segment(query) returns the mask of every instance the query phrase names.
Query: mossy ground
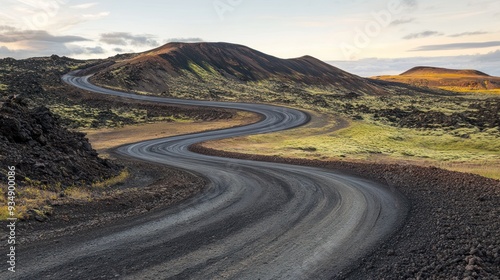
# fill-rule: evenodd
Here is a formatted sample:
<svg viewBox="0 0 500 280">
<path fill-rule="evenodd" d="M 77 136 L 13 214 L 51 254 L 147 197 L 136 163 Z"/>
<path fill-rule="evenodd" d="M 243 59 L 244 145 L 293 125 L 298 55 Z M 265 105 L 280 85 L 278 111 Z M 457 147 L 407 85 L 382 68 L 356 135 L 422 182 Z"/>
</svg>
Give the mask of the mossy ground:
<svg viewBox="0 0 500 280">
<path fill-rule="evenodd" d="M 25 178 L 25 183 L 17 187 L 15 201 L 16 205 L 15 210 L 16 217 L 20 219 L 24 219 L 30 216 L 30 212 L 43 218 L 51 214 L 53 209 L 51 205 L 59 199 L 66 199 L 80 201 L 91 201 L 94 197 L 98 197 L 103 192 L 108 191 L 110 187 L 123 183 L 130 175 L 129 170 L 125 169 L 115 177 L 105 179 L 95 182 L 90 187 L 73 186 L 63 189 L 61 187 L 45 186 L 40 181 L 35 181 Z M 5 220 L 10 217 L 6 199 L 6 195 L 0 196 L 0 220 Z M 4 190 L 3 185 L 1 190 Z"/>
</svg>

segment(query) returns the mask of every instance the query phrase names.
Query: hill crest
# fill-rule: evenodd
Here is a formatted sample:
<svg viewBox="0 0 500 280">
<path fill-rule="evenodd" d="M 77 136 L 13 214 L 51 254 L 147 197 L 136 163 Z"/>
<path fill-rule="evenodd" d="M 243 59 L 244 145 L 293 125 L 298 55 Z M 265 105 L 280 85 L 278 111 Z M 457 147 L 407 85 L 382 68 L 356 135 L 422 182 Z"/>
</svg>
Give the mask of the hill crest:
<svg viewBox="0 0 500 280">
<path fill-rule="evenodd" d="M 243 82 L 253 82 L 269 80 L 285 82 L 294 82 L 318 86 L 334 86 L 343 92 L 356 92 L 362 94 L 386 94 L 385 89 L 368 80 L 346 72 L 311 56 L 305 56 L 289 59 L 283 59 L 272 56 L 242 45 L 221 42 L 213 43 L 203 42 L 199 43 L 169 43 L 155 49 L 134 55 L 130 58 L 115 61 L 113 65 L 107 67 L 96 74 L 96 79 L 101 78 L 101 85 L 107 82 L 114 86 L 129 89 L 136 89 L 155 93 L 168 91 L 169 87 L 168 80 L 174 77 L 185 76 L 187 71 L 195 75 L 201 80 L 210 76 L 217 79 L 226 79 Z M 156 85 L 145 85 L 142 81 L 152 81 Z M 127 77 L 129 85 L 121 81 L 122 77 Z M 117 72 L 122 76 L 117 78 Z"/>
<path fill-rule="evenodd" d="M 470 69 L 450 69 L 437 67 L 423 66 L 417 66 L 399 75 L 407 76 L 430 75 L 447 75 L 468 76 L 489 77 L 491 76 L 481 71 Z"/>
</svg>

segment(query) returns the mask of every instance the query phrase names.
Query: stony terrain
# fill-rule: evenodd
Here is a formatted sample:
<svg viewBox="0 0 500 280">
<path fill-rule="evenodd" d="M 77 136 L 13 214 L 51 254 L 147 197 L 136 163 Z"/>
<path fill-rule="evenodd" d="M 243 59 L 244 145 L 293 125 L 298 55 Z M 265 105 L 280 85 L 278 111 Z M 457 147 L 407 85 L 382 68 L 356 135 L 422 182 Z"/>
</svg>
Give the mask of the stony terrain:
<svg viewBox="0 0 500 280">
<path fill-rule="evenodd" d="M 28 244 L 86 230 L 91 230 L 96 227 L 103 226 L 110 226 L 115 222 L 120 223 L 124 218 L 138 217 L 142 214 L 152 211 L 159 211 L 183 200 L 201 191 L 205 185 L 204 180 L 186 172 L 157 165 L 125 159 L 114 159 L 117 163 L 128 167 L 131 173 L 129 177 L 118 185 L 92 194 L 91 199 L 75 199 L 64 197 L 51 201 L 50 205 L 53 210 L 41 219 L 29 219 L 19 223 L 20 241 L 24 244 Z"/>
<path fill-rule="evenodd" d="M 453 112 L 445 112 L 437 110 L 429 110 L 425 111 L 421 108 L 416 107 L 415 105 L 389 108 L 381 108 L 369 107 L 361 105 L 349 108 L 353 113 L 364 114 L 370 114 L 376 120 L 384 120 L 398 127 L 425 129 L 446 128 L 452 129 L 463 128 L 476 128 L 481 131 L 500 127 L 500 99 L 495 98 L 473 101 L 462 99 L 458 98 L 448 98 L 456 103 L 460 102 L 463 107 Z M 442 102 L 439 99 L 435 102 Z"/>
<path fill-rule="evenodd" d="M 202 153 L 227 157 L 231 157 L 323 167 L 344 172 L 374 180 L 400 191 L 407 197 L 411 207 L 406 223 L 379 248 L 370 255 L 356 263 L 349 269 L 338 275 L 333 279 L 499 279 L 500 271 L 500 240 L 497 234 L 500 230 L 500 222 L 498 218 L 500 214 L 500 181 L 488 179 L 475 175 L 447 171 L 435 168 L 418 167 L 409 165 L 314 161 L 229 153 L 207 149 L 198 144 L 191 150 Z M 112 193 L 92 202 L 91 212 L 87 203 L 78 202 L 55 204 L 56 214 L 49 217 L 50 223 L 29 222 L 21 226 L 33 234 L 23 237 L 27 241 L 51 238 L 68 231 L 85 230 L 98 225 L 112 224 L 118 218 L 123 218 L 166 207 L 200 190 L 203 185 L 203 181 L 175 171 L 168 171 L 150 164 L 134 163 L 137 173 L 123 186 L 124 192 L 118 195 Z M 150 186 L 143 190 L 126 189 L 140 182 Z M 154 183 L 161 173 L 164 179 Z M 135 204 L 131 201 L 142 201 Z"/>
<path fill-rule="evenodd" d="M 60 91 L 62 83 L 60 77 L 64 74 L 72 70 L 81 67 L 85 68 L 100 62 L 91 60 L 87 61 L 76 60 L 65 57 L 61 57 L 54 55 L 50 57 L 33 58 L 20 60 L 10 58 L 0 59 L 0 84 L 4 85 L 3 89 L 0 89 L 0 93 L 2 97 L 13 95 L 23 95 L 40 103 L 45 105 L 55 100 L 60 100 L 64 99 L 64 95 Z"/>
<path fill-rule="evenodd" d="M 353 265 L 351 270 L 339 275 L 334 279 L 499 279 L 500 271 L 500 239 L 497 234 L 500 230 L 500 181 L 489 179 L 475 175 L 409 165 L 397 165 L 344 162 L 329 162 L 229 153 L 205 148 L 201 145 L 196 145 L 190 150 L 212 155 L 322 167 L 349 173 L 377 181 L 400 191 L 408 198 L 411 208 L 407 221 L 397 232 L 370 256 Z"/>
<path fill-rule="evenodd" d="M 77 186 L 88 185 L 116 175 L 121 167 L 107 160 L 101 159 L 82 133 L 72 132 L 62 127 L 59 120 L 45 107 L 37 107 L 30 109 L 23 98 L 19 97 L 5 101 L 0 109 L 0 165 L 4 167 L 14 165 L 18 171 L 19 181 L 52 191 L 60 191 L 73 185 Z M 5 181 L 6 172 L 1 172 L 0 180 Z"/>
</svg>

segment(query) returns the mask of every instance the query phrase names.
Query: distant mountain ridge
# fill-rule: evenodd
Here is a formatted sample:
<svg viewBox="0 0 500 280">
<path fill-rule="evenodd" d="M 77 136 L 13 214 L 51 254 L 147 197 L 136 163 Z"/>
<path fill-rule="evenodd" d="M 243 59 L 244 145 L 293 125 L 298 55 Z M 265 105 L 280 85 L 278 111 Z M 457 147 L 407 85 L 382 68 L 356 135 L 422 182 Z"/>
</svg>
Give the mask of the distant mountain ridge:
<svg viewBox="0 0 500 280">
<path fill-rule="evenodd" d="M 186 71 L 195 75 L 206 82 L 209 78 L 225 79 L 242 82 L 252 82 L 268 80 L 289 81 L 311 85 L 322 85 L 333 86 L 342 91 L 363 94 L 385 94 L 385 89 L 368 80 L 346 72 L 310 56 L 291 59 L 281 59 L 258 51 L 242 45 L 226 43 L 170 43 L 158 48 L 129 57 L 121 60 L 117 59 L 113 65 L 105 67 L 96 74 L 94 79 L 101 83 L 116 87 L 146 91 L 156 93 L 169 91 L 172 78 L 185 76 Z"/>
<path fill-rule="evenodd" d="M 500 77 L 491 76 L 478 70 L 464 69 L 451 69 L 423 66 L 415 67 L 399 75 L 375 76 L 373 79 L 405 83 L 415 86 L 437 88 L 454 91 L 463 92 L 485 91 L 486 92 L 496 92 L 500 90 Z"/>
<path fill-rule="evenodd" d="M 411 69 L 399 75 L 407 76 L 430 75 L 447 75 L 445 74 L 464 76 L 492 77 L 487 74 L 477 70 L 467 69 L 450 69 L 435 67 L 423 66 L 419 66 Z"/>
</svg>

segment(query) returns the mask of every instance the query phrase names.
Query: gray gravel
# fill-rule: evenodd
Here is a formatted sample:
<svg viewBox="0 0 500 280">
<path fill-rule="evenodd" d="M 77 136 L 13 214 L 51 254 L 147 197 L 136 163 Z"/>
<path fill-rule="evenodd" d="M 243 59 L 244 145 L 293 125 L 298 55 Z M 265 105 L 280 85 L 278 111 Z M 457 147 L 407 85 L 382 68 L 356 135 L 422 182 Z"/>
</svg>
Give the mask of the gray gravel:
<svg viewBox="0 0 500 280">
<path fill-rule="evenodd" d="M 222 278 L 245 279 L 324 279 L 337 274 L 386 239 L 402 221 L 407 211 L 405 201 L 398 192 L 372 182 L 325 169 L 206 156 L 188 151 L 188 146 L 197 142 L 241 135 L 278 131 L 302 125 L 309 120 L 306 114 L 296 110 L 266 105 L 175 100 L 128 94 L 95 87 L 87 82 L 88 77 L 65 76 L 64 80 L 79 87 L 112 95 L 157 102 L 230 108 L 256 112 L 264 116 L 262 122 L 242 127 L 148 141 L 122 147 L 118 152 L 141 159 L 189 170 L 205 177 L 210 182 L 206 191 L 173 208 L 115 225 L 71 236 L 21 249 L 22 262 L 17 277 L 22 279 L 88 279 L 120 277 L 126 279 L 207 279 Z"/>
<path fill-rule="evenodd" d="M 199 153 L 229 157 L 319 167 L 342 171 L 379 182 L 401 192 L 408 198 L 411 207 L 405 223 L 389 240 L 360 260 L 352 262 L 352 266 L 335 275 L 332 279 L 500 279 L 500 181 L 486 178 L 477 175 L 454 172 L 436 168 L 406 165 L 340 162 L 327 162 L 314 160 L 290 159 L 268 156 L 250 155 L 219 151 L 196 145 L 190 148 Z"/>
</svg>

